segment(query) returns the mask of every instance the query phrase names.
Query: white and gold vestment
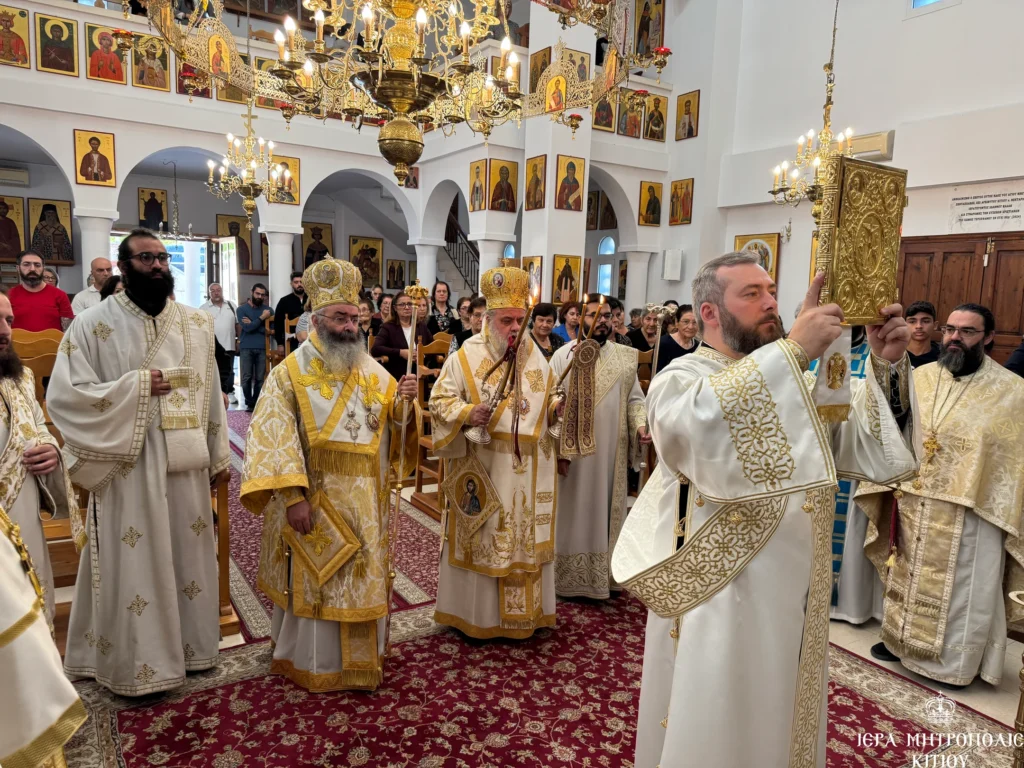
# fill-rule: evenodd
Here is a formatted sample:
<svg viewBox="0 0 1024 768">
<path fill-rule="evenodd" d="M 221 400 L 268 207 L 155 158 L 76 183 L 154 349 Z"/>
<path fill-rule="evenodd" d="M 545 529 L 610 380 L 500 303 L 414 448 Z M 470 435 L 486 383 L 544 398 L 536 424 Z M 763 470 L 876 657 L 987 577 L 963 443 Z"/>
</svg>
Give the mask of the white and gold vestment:
<svg viewBox="0 0 1024 768">
<path fill-rule="evenodd" d="M 555 625 L 554 539 L 557 486 L 556 446 L 548 436 L 547 408 L 554 383 L 547 362 L 528 334 L 523 337 L 511 383 L 512 393 L 495 408 L 487 428 L 492 442 L 478 445 L 464 435 L 473 406 L 488 401 L 502 380 L 502 367 L 483 380 L 500 356 L 494 348 L 489 324 L 483 332 L 467 340 L 445 363 L 430 396 L 434 451 L 445 463 L 445 480 L 442 489 L 447 499 L 442 524 L 445 533 L 441 553 L 435 620 L 477 639 L 530 637 L 538 628 Z M 526 306 L 529 279 L 523 269 L 501 267 L 486 272 L 480 281 L 490 310 Z M 515 455 L 514 431 L 518 437 L 519 457 Z"/>
<path fill-rule="evenodd" d="M 183 684 L 186 671 L 206 670 L 216 664 L 219 642 L 218 574 L 209 480 L 230 465 L 225 411 L 215 365 L 212 318 L 205 312 L 169 301 L 157 317 L 148 315 L 122 292 L 76 316 L 63 339 L 48 390 L 47 404 L 51 418 L 65 439 L 64 454 L 72 480 L 90 492 L 86 524 L 88 542 L 82 552 L 71 612 L 65 666 L 68 675 L 93 678 L 116 693 L 133 697 L 170 689 Z M 151 396 L 151 370 L 160 370 L 172 389 L 169 395 Z"/>
<path fill-rule="evenodd" d="M 1006 597 L 1007 592 L 1024 589 L 1024 541 L 1020 540 L 1024 505 L 1024 381 L 986 356 L 977 372 L 955 379 L 936 362 L 914 370 L 924 451 L 918 478 L 897 485 L 899 509 L 894 563 L 888 567 L 892 502 L 887 488 L 862 484 L 856 499 L 870 520 L 864 549 L 886 585 L 881 638 L 906 668 L 937 681 L 968 686 L 977 674 L 992 685 L 999 685 L 1003 672 L 1008 624 L 1024 622 L 1024 609 Z"/>
<path fill-rule="evenodd" d="M 416 403 L 404 404 L 397 396 L 397 383 L 379 363 L 363 353 L 350 371 L 331 371 L 318 333 L 314 330 L 302 345 L 273 370 L 262 391 L 247 437 L 241 499 L 248 510 L 264 516 L 258 585 L 275 603 L 271 634 L 275 645 L 271 670 L 312 691 L 376 688 L 382 682 L 389 594 L 388 563 L 391 473 L 397 475 L 403 452 L 406 471 L 414 467 L 419 423 Z M 303 277 L 311 311 L 357 305 L 363 276 L 351 263 L 327 258 L 308 267 Z M 310 505 L 311 533 L 301 535 L 287 522 L 288 507 L 303 501 Z M 407 423 L 406 443 L 400 444 L 401 423 Z"/>
<path fill-rule="evenodd" d="M 32 558 L 20 535 L 19 527 L 0 507 L 0 692 L 0 764 L 6 768 L 66 768 L 62 747 L 88 718 L 85 708 L 63 671 L 61 660 L 45 615 L 45 600 L 42 586 L 32 567 Z"/>
<path fill-rule="evenodd" d="M 47 620 L 52 623 L 54 611 L 54 590 L 51 564 L 40 513 L 45 510 L 60 518 L 70 517 L 72 538 L 78 551 L 85 545 L 85 534 L 76 495 L 61 456 L 57 467 L 48 474 L 35 477 L 23 463 L 25 450 L 45 443 L 59 449 L 58 441 L 48 431 L 44 414 L 35 397 L 34 378 L 27 368 L 19 380 L 8 377 L 0 379 L 0 446 L 4 447 L 0 459 L 0 506 L 20 528 L 22 537 L 32 557 L 45 597 Z"/>
<path fill-rule="evenodd" d="M 626 515 L 627 469 L 638 470 L 643 456 L 637 431 L 647 424 L 644 396 L 637 377 L 637 350 L 608 341 L 602 345 L 592 380 L 588 375 L 579 383 L 589 390 L 580 396 L 593 398 L 593 422 L 585 428 L 593 434 L 594 454 L 573 458 L 568 477 L 559 477 L 559 524 L 556 533 L 556 593 L 565 596 L 579 596 L 602 599 L 610 596 L 610 558 Z M 556 381 L 569 365 L 576 345 L 570 342 L 554 353 L 550 364 Z M 577 366 L 569 376 L 580 376 L 582 367 Z"/>
<path fill-rule="evenodd" d="M 890 370 L 899 371 L 903 406 L 913 403 L 907 359 L 895 367 L 873 356 L 865 383 L 854 382 L 850 420 L 830 428 L 819 419 L 804 372 L 808 363 L 798 344 L 778 340 L 737 361 L 705 346 L 669 365 L 653 380 L 647 402 L 651 429 L 660 462 L 623 526 L 612 562 L 614 577 L 649 607 L 635 762 L 636 768 L 697 768 L 759 765 L 804 768 L 824 767 L 829 604 L 831 592 L 831 537 L 837 476 L 892 481 L 911 476 L 917 465 L 890 410 Z M 686 493 L 685 522 L 679 525 L 680 493 Z"/>
<path fill-rule="evenodd" d="M 271 672 L 282 674 L 308 690 L 376 689 L 382 679 L 388 592 L 387 537 L 390 502 L 389 472 L 399 464 L 401 422 L 407 418 L 405 469 L 413 469 L 418 436 L 415 402 L 406 404 L 396 395 L 397 383 L 381 365 L 365 354 L 356 369 L 340 376 L 328 370 L 316 331 L 282 364 L 273 369 L 265 384 L 247 435 L 241 501 L 246 508 L 264 518 L 257 585 L 275 602 L 272 633 L 275 646 Z M 311 504 L 313 531 L 299 535 L 287 522 L 287 506 L 303 498 Z"/>
</svg>

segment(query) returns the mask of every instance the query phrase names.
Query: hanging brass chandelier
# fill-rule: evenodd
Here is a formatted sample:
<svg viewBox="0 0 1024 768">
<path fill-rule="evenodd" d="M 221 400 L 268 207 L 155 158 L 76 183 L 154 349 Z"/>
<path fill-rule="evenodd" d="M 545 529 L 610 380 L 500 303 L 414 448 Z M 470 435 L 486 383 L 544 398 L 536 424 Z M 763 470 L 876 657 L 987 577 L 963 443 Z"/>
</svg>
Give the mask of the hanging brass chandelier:
<svg viewBox="0 0 1024 768">
<path fill-rule="evenodd" d="M 832 126 L 833 89 L 835 84 L 834 63 L 839 0 L 836 0 L 830 58 L 824 66 L 826 77 L 826 97 L 823 109 L 823 128 L 817 133 L 817 145 L 815 145 L 815 133 L 812 129 L 798 138 L 796 156 L 791 169 L 789 162 L 785 161 L 773 169 L 774 179 L 772 188 L 769 192 L 776 204 L 796 207 L 805 199 L 817 204 L 821 196 L 820 176 L 823 164 L 842 156 L 852 156 L 852 127 L 833 135 Z"/>
<path fill-rule="evenodd" d="M 262 195 L 270 202 L 283 202 L 290 173 L 273 162 L 273 141 L 265 142 L 262 137 L 257 137 L 253 129 L 252 122 L 255 118 L 252 113 L 254 99 L 250 97 L 247 106 L 247 112 L 243 117 L 247 133 L 242 139 L 227 133 L 227 151 L 220 165 L 210 159 L 207 163 L 209 173 L 206 185 L 209 191 L 220 199 L 227 200 L 237 193 L 242 199 L 242 206 L 247 218 L 247 229 L 252 230 L 252 215 L 256 209 L 256 199 Z"/>
<path fill-rule="evenodd" d="M 173 0 L 147 0 L 147 16 L 179 58 L 197 74 L 276 103 L 288 122 L 297 114 L 320 118 L 344 116 L 355 120 L 357 127 L 369 119 L 382 122 L 377 144 L 382 156 L 391 164 L 400 183 L 404 183 L 409 168 L 422 154 L 424 129 L 441 128 L 447 136 L 461 122 L 487 137 L 496 126 L 522 117 L 521 95 L 506 20 L 496 17 L 494 0 L 474 0 L 474 14 L 468 17 L 454 0 L 303 0 L 303 6 L 312 16 L 316 35 L 308 41 L 291 18 L 286 18 L 284 30 L 275 34 L 279 56 L 269 71 L 261 71 L 240 58 L 233 37 L 222 20 L 223 0 L 205 0 L 180 24 L 174 17 Z M 500 25 L 504 29 L 503 66 L 497 75 L 488 75 L 485 58 L 471 57 L 470 50 Z M 329 29 L 334 46 L 328 48 L 325 34 Z"/>
</svg>

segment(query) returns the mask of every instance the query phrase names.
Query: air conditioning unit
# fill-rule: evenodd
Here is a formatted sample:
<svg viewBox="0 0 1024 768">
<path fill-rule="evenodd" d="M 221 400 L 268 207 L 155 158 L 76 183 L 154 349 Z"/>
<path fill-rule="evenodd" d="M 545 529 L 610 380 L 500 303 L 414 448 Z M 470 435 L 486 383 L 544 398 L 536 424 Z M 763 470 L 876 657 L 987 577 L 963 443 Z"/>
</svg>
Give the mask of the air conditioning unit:
<svg viewBox="0 0 1024 768">
<path fill-rule="evenodd" d="M 681 281 L 683 278 L 683 251 L 679 249 L 664 250 L 663 261 L 662 279 L 668 281 Z"/>
<path fill-rule="evenodd" d="M 29 172 L 27 169 L 0 167 L 0 186 L 28 187 L 30 185 Z"/>
</svg>

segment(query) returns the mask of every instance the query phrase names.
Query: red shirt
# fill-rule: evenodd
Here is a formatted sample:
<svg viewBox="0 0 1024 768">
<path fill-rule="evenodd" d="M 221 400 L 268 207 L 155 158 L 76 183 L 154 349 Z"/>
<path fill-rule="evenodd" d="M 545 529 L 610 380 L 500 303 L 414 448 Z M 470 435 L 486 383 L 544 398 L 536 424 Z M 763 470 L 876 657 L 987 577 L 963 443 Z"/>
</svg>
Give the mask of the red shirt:
<svg viewBox="0 0 1024 768">
<path fill-rule="evenodd" d="M 73 319 L 74 315 L 67 294 L 58 288 L 45 283 L 43 290 L 36 292 L 30 292 L 21 285 L 14 286 L 8 293 L 14 315 L 13 328 L 36 332 L 50 329 L 62 331 L 61 318 Z"/>
</svg>

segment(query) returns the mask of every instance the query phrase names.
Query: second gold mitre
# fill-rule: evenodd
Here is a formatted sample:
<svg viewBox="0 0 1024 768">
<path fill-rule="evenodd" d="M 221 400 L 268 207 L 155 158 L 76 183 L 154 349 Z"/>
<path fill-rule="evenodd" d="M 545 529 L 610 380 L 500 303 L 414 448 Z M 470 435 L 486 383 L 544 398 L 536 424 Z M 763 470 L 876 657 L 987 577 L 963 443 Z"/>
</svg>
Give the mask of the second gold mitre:
<svg viewBox="0 0 1024 768">
<path fill-rule="evenodd" d="M 362 287 L 362 276 L 360 270 L 348 261 L 338 260 L 328 257 L 307 267 L 303 275 L 303 286 L 309 302 L 309 309 L 312 313 L 326 306 L 342 303 L 358 306 Z"/>
<path fill-rule="evenodd" d="M 529 298 L 529 276 L 525 270 L 515 267 L 508 267 L 502 266 L 485 271 L 480 282 L 482 295 L 487 299 L 487 310 L 492 310 L 509 308 L 526 309 Z"/>
</svg>

